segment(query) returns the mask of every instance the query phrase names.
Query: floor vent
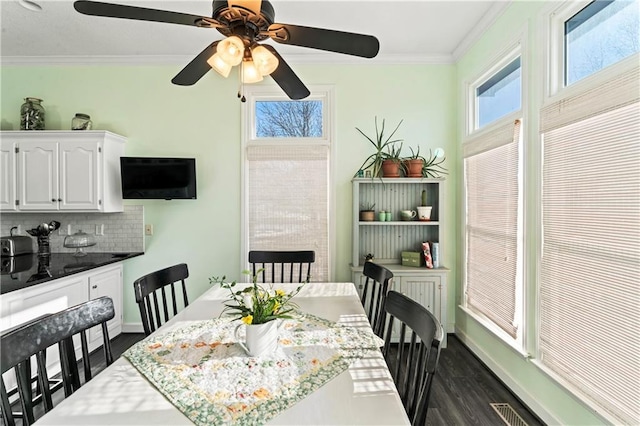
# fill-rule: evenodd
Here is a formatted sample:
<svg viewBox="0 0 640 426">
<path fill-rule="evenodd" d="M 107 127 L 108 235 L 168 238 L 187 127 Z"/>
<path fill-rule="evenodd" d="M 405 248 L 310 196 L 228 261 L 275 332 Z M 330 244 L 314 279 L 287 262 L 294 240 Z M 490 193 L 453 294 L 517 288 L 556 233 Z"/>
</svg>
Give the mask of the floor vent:
<svg viewBox="0 0 640 426">
<path fill-rule="evenodd" d="M 510 404 L 506 403 L 490 403 L 491 406 L 501 418 L 502 418 L 506 425 L 511 426 L 529 426 L 524 420 L 513 408 Z"/>
</svg>

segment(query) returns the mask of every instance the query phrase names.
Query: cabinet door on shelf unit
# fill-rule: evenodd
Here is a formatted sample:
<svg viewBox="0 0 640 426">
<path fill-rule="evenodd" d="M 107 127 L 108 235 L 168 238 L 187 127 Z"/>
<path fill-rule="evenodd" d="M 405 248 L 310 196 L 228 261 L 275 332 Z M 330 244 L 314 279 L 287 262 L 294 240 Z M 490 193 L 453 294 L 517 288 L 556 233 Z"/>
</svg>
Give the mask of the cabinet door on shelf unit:
<svg viewBox="0 0 640 426">
<path fill-rule="evenodd" d="M 19 142 L 18 165 L 18 175 L 19 179 L 18 186 L 20 190 L 18 198 L 20 210 L 57 210 L 59 194 L 58 189 L 58 144 L 27 141 Z"/>
<path fill-rule="evenodd" d="M 444 333 L 442 346 L 446 348 L 446 334 L 447 326 L 446 303 L 446 273 L 440 273 L 434 272 L 418 275 L 407 275 L 399 277 L 399 291 L 422 305 L 438 319 L 442 326 Z"/>
<path fill-rule="evenodd" d="M 399 278 L 399 292 L 418 302 L 430 311 L 438 320 L 442 322 L 440 317 L 441 307 L 441 280 L 440 276 L 430 276 L 403 276 Z"/>
<path fill-rule="evenodd" d="M 17 198 L 16 187 L 16 161 L 15 143 L 6 141 L 0 141 L 0 211 L 16 211 L 17 207 L 16 202 Z"/>
<path fill-rule="evenodd" d="M 89 299 L 93 299 L 105 296 L 110 297 L 113 301 L 115 310 L 115 314 L 114 318 L 107 322 L 109 333 L 109 337 L 112 338 L 121 333 L 122 329 L 122 265 L 117 265 L 93 274 L 89 276 Z M 102 343 L 102 332 L 101 327 L 93 327 L 89 333 L 89 342 L 90 350 L 99 347 Z"/>
<path fill-rule="evenodd" d="M 99 157 L 101 145 L 93 143 L 64 141 L 60 145 L 60 169 L 59 173 L 60 179 L 60 210 L 98 210 L 100 206 L 99 182 L 100 176 L 100 166 Z"/>
</svg>

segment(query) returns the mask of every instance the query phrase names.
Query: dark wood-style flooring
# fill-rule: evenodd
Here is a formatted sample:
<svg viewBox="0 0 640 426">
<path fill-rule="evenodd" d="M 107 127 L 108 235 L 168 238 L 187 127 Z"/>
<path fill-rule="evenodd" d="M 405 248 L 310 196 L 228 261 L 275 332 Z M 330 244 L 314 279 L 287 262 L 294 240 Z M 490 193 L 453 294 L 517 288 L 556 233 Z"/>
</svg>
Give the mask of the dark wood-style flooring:
<svg viewBox="0 0 640 426">
<path fill-rule="evenodd" d="M 437 372 L 432 387 L 427 418 L 427 425 L 504 425 L 505 423 L 489 404 L 493 403 L 508 403 L 529 426 L 545 425 L 534 414 L 530 412 L 502 382 L 453 334 L 448 334 L 447 339 L 447 348 L 442 349 Z"/>
<path fill-rule="evenodd" d="M 509 403 L 517 413 L 530 426 L 538 426 L 544 424 L 520 402 L 500 380 L 478 359 L 471 352 L 454 334 L 448 334 L 447 348 L 441 350 L 441 355 L 437 373 L 432 388 L 427 419 L 427 425 L 454 426 L 452 425 L 497 426 L 506 424 L 489 404 L 492 403 Z M 144 338 L 144 334 L 131 334 L 127 333 L 117 336 L 112 342 L 112 349 L 114 357 L 118 357 L 127 349 L 138 341 Z"/>
</svg>

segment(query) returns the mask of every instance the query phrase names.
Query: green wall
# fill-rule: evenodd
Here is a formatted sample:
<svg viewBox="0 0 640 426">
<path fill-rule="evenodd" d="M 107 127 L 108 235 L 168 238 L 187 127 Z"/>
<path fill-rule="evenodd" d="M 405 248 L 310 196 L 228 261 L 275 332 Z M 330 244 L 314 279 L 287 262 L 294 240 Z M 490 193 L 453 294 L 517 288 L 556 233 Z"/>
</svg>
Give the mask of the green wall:
<svg viewBox="0 0 640 426">
<path fill-rule="evenodd" d="M 543 16 L 554 5 L 550 2 L 532 1 L 514 1 L 475 45 L 457 62 L 457 99 L 464 99 L 465 83 L 471 83 L 483 72 L 500 53 L 524 35 L 523 54 L 522 52 L 525 87 L 524 104 L 525 199 L 525 276 L 527 288 L 525 298 L 526 319 L 528 323 L 525 338 L 529 354 L 535 355 L 535 335 L 537 299 L 535 282 L 537 209 L 536 193 L 539 176 L 539 155 L 538 114 L 543 98 L 544 56 L 545 50 Z M 455 320 L 457 333 L 492 370 L 530 407 L 548 424 L 577 425 L 607 424 L 606 422 L 543 372 L 529 359 L 503 342 L 456 305 Z M 458 249 L 456 266 L 459 271 L 463 266 L 463 229 L 461 225 L 457 230 Z M 464 135 L 465 117 L 464 107 L 457 110 L 459 135 Z M 456 304 L 462 303 L 462 275 L 459 273 L 456 288 Z M 462 179 L 458 180 L 457 192 L 459 203 L 463 205 Z M 458 223 L 462 223 L 462 211 L 458 209 Z M 458 157 L 458 171 L 462 172 L 461 161 Z"/>
<path fill-rule="evenodd" d="M 128 200 L 129 204 L 144 204 L 146 222 L 154 225 L 154 235 L 146 238 L 146 255 L 125 262 L 124 285 L 125 323 L 139 323 L 139 314 L 135 305 L 131 283 L 141 275 L 180 262 L 187 262 L 190 270 L 190 293 L 193 298 L 209 288 L 208 277 L 220 274 L 238 280 L 246 254 L 240 252 L 241 128 L 241 105 L 236 95 L 238 85 L 235 78 L 224 79 L 211 71 L 192 88 L 172 85 L 169 80 L 181 69 L 181 65 L 146 66 L 138 65 L 109 66 L 105 65 L 1 66 L 1 130 L 19 129 L 19 109 L 24 97 L 38 97 L 44 100 L 47 130 L 69 129 L 72 118 L 77 111 L 91 115 L 96 130 L 108 130 L 128 137 L 125 155 L 197 157 L 198 200 L 148 201 Z M 452 266 L 455 254 L 453 213 L 455 209 L 455 166 L 456 136 L 455 67 L 451 65 L 374 65 L 363 61 L 363 65 L 291 65 L 307 85 L 326 84 L 335 86 L 336 130 L 335 187 L 336 259 L 333 276 L 336 281 L 352 281 L 349 266 L 351 247 L 351 178 L 371 150 L 369 143 L 355 130 L 356 126 L 368 133 L 374 131 L 374 116 L 387 119 L 389 123 L 404 122 L 397 134 L 413 147 L 420 146 L 422 153 L 439 146 L 446 150 L 451 178 L 447 183 L 447 209 L 452 215 L 442 238 L 448 241 L 443 259 L 450 259 L 445 265 Z M 454 288 L 449 287 L 449 323 L 453 324 Z M 450 277 L 455 283 L 455 270 Z"/>
<path fill-rule="evenodd" d="M 125 323 L 139 322 L 131 285 L 134 279 L 148 272 L 179 262 L 189 263 L 191 292 L 193 298 L 209 287 L 208 276 L 225 274 L 230 278 L 239 278 L 245 256 L 240 250 L 240 181 L 241 177 L 240 104 L 236 98 L 237 80 L 210 73 L 192 87 L 173 86 L 169 80 L 181 69 L 181 65 L 121 65 L 1 66 L 0 71 L 0 129 L 15 130 L 19 128 L 19 108 L 24 96 L 42 97 L 47 113 L 47 130 L 69 129 L 71 119 L 77 111 L 91 114 L 95 129 L 108 130 L 128 137 L 126 155 L 196 156 L 198 168 L 198 201 L 127 201 L 145 206 L 145 222 L 154 224 L 154 235 L 146 238 L 146 255 L 126 261 L 124 281 Z M 527 107 L 536 112 L 541 103 L 542 43 L 538 15 L 548 2 L 515 1 L 457 65 L 376 65 L 365 62 L 361 65 L 332 65 L 290 64 L 306 84 L 335 85 L 336 129 L 335 187 L 336 259 L 333 276 L 336 281 L 351 281 L 349 262 L 351 250 L 351 177 L 370 151 L 369 144 L 355 130 L 356 126 L 367 132 L 373 131 L 374 115 L 394 123 L 405 120 L 397 135 L 408 145 L 421 147 L 421 153 L 440 146 L 447 152 L 446 208 L 450 213 L 442 239 L 447 242 L 443 260 L 451 269 L 448 293 L 449 325 L 456 321 L 456 329 L 477 354 L 549 424 L 602 424 L 602 420 L 546 376 L 527 359 L 507 346 L 457 307 L 461 297 L 460 275 L 456 272 L 462 265 L 462 253 L 457 248 L 462 239 L 460 200 L 462 196 L 460 146 L 464 116 L 462 83 L 477 76 L 494 56 L 522 31 L 528 34 L 527 69 L 530 79 Z M 528 141 L 526 165 L 529 178 L 527 203 L 536 206 L 532 196 L 537 167 L 536 140 L 537 117 L 534 113 L 526 124 Z M 531 283 L 535 277 L 531 264 L 535 262 L 535 240 L 527 249 L 527 277 Z M 529 289 L 528 320 L 535 325 L 535 286 Z M 526 339 L 531 346 L 535 339 L 531 333 Z M 529 217 L 535 218 L 535 208 L 528 211 Z"/>
</svg>

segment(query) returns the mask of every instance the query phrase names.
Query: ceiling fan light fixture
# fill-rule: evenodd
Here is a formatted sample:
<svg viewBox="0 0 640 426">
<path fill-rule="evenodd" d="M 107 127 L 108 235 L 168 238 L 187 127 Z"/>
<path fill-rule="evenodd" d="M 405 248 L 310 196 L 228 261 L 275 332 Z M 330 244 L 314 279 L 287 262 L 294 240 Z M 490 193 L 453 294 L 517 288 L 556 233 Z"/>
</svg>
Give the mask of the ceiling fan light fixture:
<svg viewBox="0 0 640 426">
<path fill-rule="evenodd" d="M 256 66 L 253 60 L 244 60 L 242 63 L 242 70 L 241 74 L 242 82 L 246 84 L 255 83 L 262 81 L 263 77 Z"/>
<path fill-rule="evenodd" d="M 216 53 L 208 59 L 207 62 L 211 67 L 213 69 L 225 78 L 229 76 L 232 66 L 225 61 L 224 60 L 219 53 Z"/>
<path fill-rule="evenodd" d="M 221 58 L 227 63 L 231 66 L 239 65 L 244 55 L 244 43 L 239 37 L 235 36 L 231 36 L 219 42 L 216 49 Z"/>
<path fill-rule="evenodd" d="M 275 71 L 279 65 L 279 61 L 277 57 L 265 47 L 260 45 L 252 47 L 251 51 L 254 63 L 258 70 L 262 76 L 268 75 Z"/>
</svg>

